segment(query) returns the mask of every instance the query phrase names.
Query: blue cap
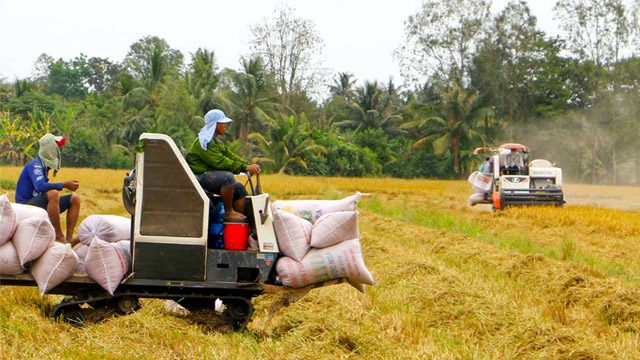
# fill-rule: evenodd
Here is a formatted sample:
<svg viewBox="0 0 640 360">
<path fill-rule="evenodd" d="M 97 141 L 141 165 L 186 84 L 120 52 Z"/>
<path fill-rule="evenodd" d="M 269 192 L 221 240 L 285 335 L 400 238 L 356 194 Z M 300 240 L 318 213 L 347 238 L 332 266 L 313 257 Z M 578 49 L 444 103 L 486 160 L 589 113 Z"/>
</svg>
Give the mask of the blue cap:
<svg viewBox="0 0 640 360">
<path fill-rule="evenodd" d="M 223 111 L 216 109 L 207 112 L 204 118 L 206 124 L 215 123 L 228 123 L 234 121 L 226 116 Z"/>
</svg>

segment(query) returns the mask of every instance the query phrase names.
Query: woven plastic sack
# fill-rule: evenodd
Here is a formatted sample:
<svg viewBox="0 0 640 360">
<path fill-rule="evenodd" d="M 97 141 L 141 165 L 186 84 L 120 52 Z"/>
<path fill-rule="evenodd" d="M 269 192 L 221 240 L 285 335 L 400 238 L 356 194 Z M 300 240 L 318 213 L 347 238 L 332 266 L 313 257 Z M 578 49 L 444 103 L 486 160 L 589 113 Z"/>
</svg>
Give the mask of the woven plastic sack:
<svg viewBox="0 0 640 360">
<path fill-rule="evenodd" d="M 479 203 L 483 201 L 484 201 L 484 193 L 474 193 L 469 197 L 468 202 L 471 206 L 474 206 Z"/>
<path fill-rule="evenodd" d="M 44 295 L 48 291 L 55 287 L 72 276 L 77 266 L 78 259 L 70 244 L 64 244 L 56 242 L 38 259 L 33 264 L 31 268 L 31 273 L 38 285 L 40 295 Z"/>
<path fill-rule="evenodd" d="M 16 203 L 11 203 L 12 208 L 17 218 L 18 223 L 25 220 L 32 218 L 36 218 L 49 220 L 47 211 L 42 208 L 36 206 Z"/>
<path fill-rule="evenodd" d="M 468 176 L 468 181 L 470 184 L 474 184 L 476 178 L 479 172 L 478 171 L 474 171 L 476 172 L 471 173 L 469 177 Z"/>
<path fill-rule="evenodd" d="M 127 272 L 130 265 L 127 261 L 126 255 L 120 246 L 115 244 L 104 241 L 96 237 L 91 243 L 85 259 L 85 270 L 89 277 L 95 281 L 109 293 L 112 295 Z"/>
<path fill-rule="evenodd" d="M 10 241 L 0 245 L 0 274 L 7 275 L 15 275 L 20 274 L 24 272 L 23 267 L 21 266 L 17 251 L 13 243 Z"/>
<path fill-rule="evenodd" d="M 113 215 L 91 215 L 82 221 L 78 228 L 78 236 L 81 242 L 87 245 L 91 244 L 93 238 L 96 237 L 104 241 L 111 242 L 117 242 L 123 240 L 130 240 L 131 226 L 131 219 L 125 217 Z"/>
<path fill-rule="evenodd" d="M 355 210 L 361 197 L 367 195 L 357 192 L 356 194 L 340 200 L 278 200 L 273 203 L 273 205 L 276 209 L 286 211 L 312 222 L 312 223 L 325 214 L 337 211 L 351 211 Z"/>
<path fill-rule="evenodd" d="M 310 241 L 313 225 L 308 221 L 295 215 L 285 211 L 273 210 L 274 218 L 274 226 L 280 250 L 283 254 L 300 262 L 310 249 Z"/>
<path fill-rule="evenodd" d="M 363 287 L 358 284 L 375 285 L 374 279 L 364 264 L 359 238 L 345 241 L 333 246 L 321 249 L 313 249 L 299 262 L 287 257 L 283 257 L 278 260 L 276 264 L 276 270 L 284 285 L 296 288 L 333 279 L 342 278 L 347 278 L 350 284 L 354 285 L 358 290 L 363 291 Z"/>
<path fill-rule="evenodd" d="M 6 194 L 0 196 L 0 245 L 5 243 L 11 238 L 17 227 L 17 218 L 9 200 Z"/>
<path fill-rule="evenodd" d="M 75 271 L 77 273 L 86 273 L 85 266 L 85 261 L 87 253 L 89 249 L 89 246 L 85 245 L 85 244 L 81 242 L 79 243 L 73 247 L 73 249 L 77 256 L 78 260 L 78 264 Z"/>
<path fill-rule="evenodd" d="M 474 180 L 473 184 L 473 188 L 474 192 L 483 193 L 488 193 L 492 191 L 492 176 L 488 175 L 478 172 Z"/>
<path fill-rule="evenodd" d="M 312 228 L 310 245 L 315 248 L 323 248 L 337 244 L 343 241 L 352 239 L 359 238 L 358 215 L 358 211 L 341 211 L 326 214 L 317 219 Z"/>
<path fill-rule="evenodd" d="M 20 220 L 17 228 L 13 236 L 12 240 L 17 250 L 21 265 L 23 266 L 28 262 L 39 258 L 55 241 L 55 229 L 48 220 L 38 217 L 31 217 L 24 220 Z"/>
<path fill-rule="evenodd" d="M 127 240 L 123 240 L 123 241 L 116 242 L 115 245 L 119 247 L 124 255 L 125 256 L 125 260 L 130 267 L 132 263 L 131 250 L 131 242 Z M 127 270 L 128 272 L 130 269 L 128 266 Z"/>
</svg>

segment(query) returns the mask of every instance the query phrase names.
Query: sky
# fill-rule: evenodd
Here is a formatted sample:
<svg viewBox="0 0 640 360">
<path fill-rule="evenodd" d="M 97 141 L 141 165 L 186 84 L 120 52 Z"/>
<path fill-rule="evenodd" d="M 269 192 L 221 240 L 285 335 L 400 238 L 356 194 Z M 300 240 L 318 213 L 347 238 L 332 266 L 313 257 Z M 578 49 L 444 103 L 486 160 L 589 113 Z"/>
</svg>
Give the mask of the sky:
<svg viewBox="0 0 640 360">
<path fill-rule="evenodd" d="M 101 1 L 71 0 L 60 1 L 42 0 L 0 0 L 0 22 L 2 29 L 0 40 L 0 79 L 15 81 L 32 75 L 35 61 L 43 52 L 57 59 L 69 60 L 83 54 L 89 57 L 109 58 L 112 62 L 122 62 L 133 43 L 148 35 L 157 36 L 166 40 L 171 48 L 182 51 L 188 64 L 191 54 L 201 47 L 214 51 L 219 68 L 239 69 L 239 57 L 248 55 L 248 42 L 250 38 L 250 27 L 263 22 L 272 15 L 278 3 L 287 4 L 293 8 L 296 16 L 313 22 L 320 37 L 324 40 L 323 63 L 332 73 L 349 72 L 360 82 L 364 80 L 387 82 L 391 77 L 396 84 L 402 83 L 398 64 L 391 54 L 404 42 L 404 21 L 420 9 L 421 0 L 324 0 L 320 1 L 282 0 L 197 1 L 193 0 L 174 1 L 122 0 Z M 555 0 L 529 0 L 529 7 L 538 20 L 538 27 L 552 36 L 558 33 L 557 26 L 551 17 Z M 504 8 L 509 0 L 494 0 L 492 7 L 494 14 Z"/>
</svg>

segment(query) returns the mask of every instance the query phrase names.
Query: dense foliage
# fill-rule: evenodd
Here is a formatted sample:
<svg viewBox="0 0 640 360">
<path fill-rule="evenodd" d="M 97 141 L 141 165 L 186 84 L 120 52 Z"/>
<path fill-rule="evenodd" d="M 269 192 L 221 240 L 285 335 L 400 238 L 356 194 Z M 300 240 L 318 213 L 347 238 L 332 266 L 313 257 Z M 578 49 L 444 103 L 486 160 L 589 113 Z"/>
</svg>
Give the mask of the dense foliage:
<svg viewBox="0 0 640 360">
<path fill-rule="evenodd" d="M 253 56 L 241 59 L 240 69 L 218 69 L 213 49 L 199 48 L 187 57 L 157 36 L 147 36 L 134 43 L 122 63 L 81 54 L 73 59 L 55 59 L 43 53 L 36 61 L 33 76 L 11 82 L 0 79 L 0 165 L 20 165 L 37 155 L 37 140 L 47 131 L 69 138 L 62 155 L 64 166 L 126 168 L 133 165 L 133 149 L 141 132 L 158 132 L 170 135 L 179 146 L 188 147 L 203 124 L 203 114 L 216 107 L 235 120 L 224 138 L 242 156 L 261 163 L 268 172 L 331 176 L 369 176 L 463 178 L 479 161 L 472 154 L 473 147 L 519 141 L 531 147 L 533 158 L 547 158 L 562 167 L 569 181 L 640 184 L 640 58 L 635 55 L 638 48 L 638 3 L 619 0 L 559 0 L 554 10 L 566 34 L 565 38 L 548 36 L 538 28 L 525 1 L 512 1 L 496 16 L 487 15 L 490 1 L 425 0 L 422 7 L 406 21 L 404 44 L 395 52 L 406 84 L 354 78 L 348 71 L 327 77 L 319 60 L 323 42 L 311 21 L 295 17 L 293 9 L 281 5 L 271 19 L 253 27 Z"/>
</svg>

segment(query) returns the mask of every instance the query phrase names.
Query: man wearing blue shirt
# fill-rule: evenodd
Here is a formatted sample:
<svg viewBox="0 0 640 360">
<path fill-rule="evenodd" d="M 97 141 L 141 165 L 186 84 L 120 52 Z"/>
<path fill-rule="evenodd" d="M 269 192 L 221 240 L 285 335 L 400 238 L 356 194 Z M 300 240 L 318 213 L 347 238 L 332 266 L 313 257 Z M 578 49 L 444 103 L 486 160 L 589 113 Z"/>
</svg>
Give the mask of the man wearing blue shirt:
<svg viewBox="0 0 640 360">
<path fill-rule="evenodd" d="M 77 243 L 79 239 L 72 237 L 79 217 L 80 203 L 80 197 L 76 194 L 60 196 L 59 192 L 65 188 L 75 192 L 80 183 L 76 180 L 70 180 L 59 183 L 50 183 L 48 175 L 50 168 L 54 170 L 53 176 L 55 177 L 60 167 L 61 160 L 60 155 L 60 147 L 64 144 L 65 138 L 57 138 L 50 134 L 46 134 L 40 140 L 39 157 L 32 160 L 25 166 L 18 179 L 15 197 L 17 203 L 33 205 L 47 210 L 50 219 L 56 231 L 56 241 L 73 244 Z M 67 211 L 67 228 L 66 237 L 61 229 L 60 214 Z"/>
</svg>

